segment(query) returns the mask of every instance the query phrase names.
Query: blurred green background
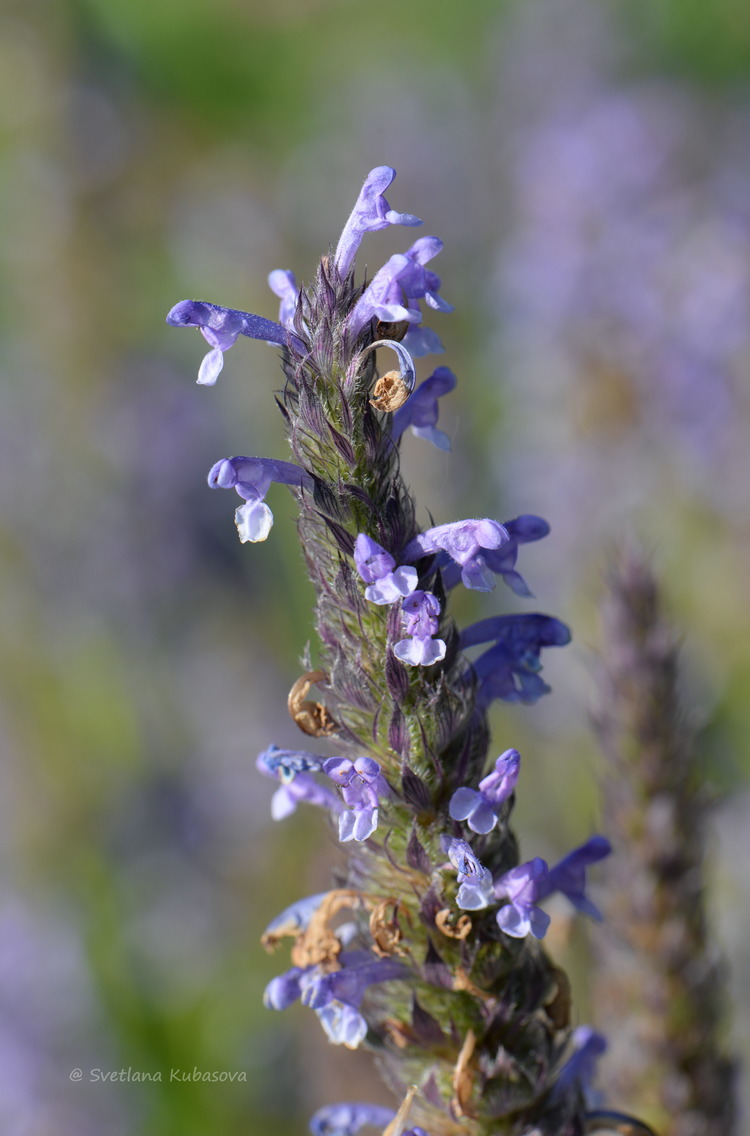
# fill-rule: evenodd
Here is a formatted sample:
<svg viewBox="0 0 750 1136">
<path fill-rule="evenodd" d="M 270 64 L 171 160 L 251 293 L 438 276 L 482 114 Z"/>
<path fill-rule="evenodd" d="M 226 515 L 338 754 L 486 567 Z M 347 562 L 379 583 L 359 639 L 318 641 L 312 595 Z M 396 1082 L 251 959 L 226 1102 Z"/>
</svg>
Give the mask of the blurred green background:
<svg viewBox="0 0 750 1136">
<path fill-rule="evenodd" d="M 391 206 L 418 214 L 447 244 L 437 266 L 457 313 L 434 319 L 460 386 L 440 413 L 454 448 L 446 457 L 407 437 L 404 462 L 426 518 L 542 513 L 553 535 L 525 552 L 521 566 L 542 607 L 573 624 L 576 644 L 545 664 L 555 694 L 534 709 L 493 710 L 497 751 L 516 744 L 526 758 L 517 819 L 527 854 L 557 856 L 597 827 L 596 748 L 589 731 L 603 566 L 614 539 L 637 534 L 652 552 L 684 641 L 686 711 L 700 729 L 707 784 L 716 798 L 709 869 L 711 910 L 731 968 L 741 1047 L 750 1004 L 747 770 L 750 715 L 748 452 L 750 345 L 750 12 L 744 0 L 539 0 L 364 4 L 358 0 L 160 0 L 7 0 L 0 12 L 1 221 L 0 560 L 3 608 L 0 941 L 0 1121 L 15 1136 L 178 1136 L 303 1133 L 311 1110 L 338 1098 L 380 1093 L 359 1055 L 331 1050 L 305 1010 L 276 1015 L 261 1008 L 263 985 L 287 964 L 260 951 L 259 933 L 286 902 L 326 886 L 337 851 L 321 816 L 270 824 L 270 785 L 254 771 L 255 754 L 271 742 L 297 744 L 284 702 L 313 626 L 289 498 L 272 489 L 276 525 L 266 545 L 239 546 L 227 496 L 208 492 L 204 475 L 217 458 L 239 453 L 284 457 L 283 429 L 272 396 L 281 383 L 275 353 L 259 343 L 238 343 L 214 390 L 194 386 L 203 340 L 163 324 L 175 301 L 194 296 L 276 317 L 266 275 L 281 266 L 307 280 L 344 223 L 366 171 L 383 162 L 398 168 Z M 395 229 L 367 239 L 359 261 L 371 271 L 412 238 Z M 462 620 L 522 606 L 500 585 L 493 597 L 460 596 Z M 244 1071 L 241 1084 L 170 1083 L 170 1069 Z M 94 1070 L 131 1072 L 129 1082 L 91 1080 Z M 578 973 L 576 995 L 586 1009 L 585 977 Z M 132 1078 L 161 1070 L 161 1084 Z"/>
</svg>

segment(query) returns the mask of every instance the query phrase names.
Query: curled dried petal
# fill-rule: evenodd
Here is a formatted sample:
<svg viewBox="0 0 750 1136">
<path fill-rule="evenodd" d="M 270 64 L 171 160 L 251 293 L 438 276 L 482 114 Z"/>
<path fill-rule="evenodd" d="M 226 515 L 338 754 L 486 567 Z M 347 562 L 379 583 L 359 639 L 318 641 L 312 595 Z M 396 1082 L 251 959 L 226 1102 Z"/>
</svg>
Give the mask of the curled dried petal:
<svg viewBox="0 0 750 1136">
<path fill-rule="evenodd" d="M 457 917 L 453 911 L 447 908 L 443 908 L 435 915 L 435 923 L 441 933 L 447 937 L 460 940 L 465 940 L 472 930 L 472 921 L 468 915 L 462 914 Z"/>
<path fill-rule="evenodd" d="M 405 404 L 412 393 L 396 370 L 387 373 L 377 380 L 373 392 L 373 396 L 370 400 L 370 404 L 380 411 L 388 413 L 396 411 Z"/>
<path fill-rule="evenodd" d="M 341 940 L 330 926 L 330 921 L 343 909 L 355 909 L 361 907 L 366 901 L 362 894 L 354 889 L 334 889 L 327 894 L 312 916 L 306 929 L 299 935 L 291 953 L 292 964 L 301 968 L 317 965 L 330 969 L 339 966 L 337 961 L 342 949 Z"/>
<path fill-rule="evenodd" d="M 323 704 L 305 699 L 313 684 L 329 681 L 324 671 L 316 670 L 302 675 L 293 685 L 288 696 L 288 707 L 291 717 L 303 732 L 313 737 L 327 737 L 335 733 L 338 728 L 337 724 Z"/>
<path fill-rule="evenodd" d="M 373 941 L 373 950 L 380 958 L 395 954 L 402 957 L 407 953 L 400 945 L 403 935 L 398 922 L 398 914 L 399 902 L 394 896 L 379 902 L 371 912 L 369 926 Z M 392 915 L 388 915 L 389 909 L 392 909 Z"/>
</svg>

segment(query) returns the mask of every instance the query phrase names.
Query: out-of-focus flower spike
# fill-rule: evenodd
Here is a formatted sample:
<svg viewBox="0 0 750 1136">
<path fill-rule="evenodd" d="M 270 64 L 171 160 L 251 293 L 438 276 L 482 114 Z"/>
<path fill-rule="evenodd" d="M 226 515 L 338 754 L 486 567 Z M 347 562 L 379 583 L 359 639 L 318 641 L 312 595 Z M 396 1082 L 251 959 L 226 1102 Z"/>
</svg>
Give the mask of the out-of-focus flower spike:
<svg viewBox="0 0 750 1136">
<path fill-rule="evenodd" d="M 291 348 L 299 354 L 305 354 L 305 346 L 299 338 L 286 328 L 264 317 L 238 310 L 226 308 L 205 301 L 185 300 L 175 304 L 166 317 L 166 321 L 170 326 L 199 328 L 204 338 L 212 349 L 204 358 L 199 371 L 198 383 L 202 385 L 213 385 L 223 367 L 223 353 L 233 346 L 239 335 L 261 340 L 280 346 Z"/>
<path fill-rule="evenodd" d="M 429 440 L 439 449 L 449 452 L 451 445 L 449 436 L 436 427 L 439 414 L 438 399 L 455 389 L 457 381 L 455 374 L 447 367 L 439 367 L 425 380 L 420 384 L 402 407 L 395 412 L 391 421 L 391 436 L 396 442 L 409 426 L 415 435 Z"/>
<path fill-rule="evenodd" d="M 279 269 L 271 272 L 268 277 L 269 286 L 276 296 L 280 298 L 279 324 L 292 331 L 294 318 L 297 308 L 299 294 L 294 273 L 292 271 Z"/>
<path fill-rule="evenodd" d="M 341 276 L 346 276 L 354 262 L 358 250 L 365 233 L 379 231 L 391 225 L 418 226 L 422 224 L 421 219 L 413 215 L 392 210 L 384 195 L 385 190 L 390 186 L 396 175 L 396 170 L 388 166 L 380 166 L 370 171 L 340 237 L 335 254 L 335 262 Z"/>
</svg>

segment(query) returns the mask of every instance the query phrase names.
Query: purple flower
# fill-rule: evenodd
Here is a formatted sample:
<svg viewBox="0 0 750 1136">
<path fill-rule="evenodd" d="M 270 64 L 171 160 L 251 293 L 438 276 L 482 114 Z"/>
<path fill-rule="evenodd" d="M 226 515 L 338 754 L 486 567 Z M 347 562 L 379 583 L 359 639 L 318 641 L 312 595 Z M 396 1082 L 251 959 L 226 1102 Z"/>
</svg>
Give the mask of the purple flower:
<svg viewBox="0 0 750 1136">
<path fill-rule="evenodd" d="M 423 298 L 432 309 L 448 312 L 453 308 L 439 296 L 440 278 L 425 268 L 424 264 L 441 251 L 443 244 L 438 237 L 426 236 L 418 240 L 406 253 L 393 255 L 377 273 L 356 304 L 349 317 L 348 323 L 351 334 L 356 336 L 373 317 L 385 322 L 407 321 L 416 324 L 421 323 L 422 315 L 418 301 Z"/>
<path fill-rule="evenodd" d="M 466 910 L 482 909 L 495 902 L 492 875 L 489 869 L 485 868 L 476 856 L 468 843 L 462 839 L 442 835 L 441 846 L 448 856 L 451 863 L 457 872 L 457 879 L 460 886 L 455 900 L 459 907 Z"/>
<path fill-rule="evenodd" d="M 256 763 L 259 770 L 287 784 L 294 780 L 298 774 L 320 771 L 326 759 L 307 751 L 291 750 L 284 749 L 272 744 L 258 756 Z"/>
<path fill-rule="evenodd" d="M 541 669 L 540 652 L 543 647 L 562 646 L 570 642 L 570 631 L 560 620 L 538 613 L 526 613 L 491 617 L 470 626 L 461 632 L 459 642 L 462 649 L 495 640 L 495 645 L 472 662 L 473 672 L 478 684 L 476 705 L 483 710 L 496 698 L 511 702 L 533 703 L 550 689 L 538 674 Z"/>
<path fill-rule="evenodd" d="M 394 1110 L 381 1106 L 358 1102 L 344 1102 L 322 1107 L 312 1117 L 309 1124 L 310 1136 L 357 1136 L 361 1129 L 368 1126 L 382 1130 L 393 1120 L 396 1114 Z"/>
<path fill-rule="evenodd" d="M 571 1039 L 575 1050 L 560 1071 L 555 1088 L 557 1092 L 566 1090 L 576 1081 L 586 1093 L 591 1088 L 595 1075 L 597 1060 L 606 1052 L 608 1045 L 606 1038 L 590 1026 L 581 1026 L 574 1030 Z"/>
<path fill-rule="evenodd" d="M 448 856 L 450 862 L 459 874 L 459 878 L 468 878 L 481 879 L 486 870 L 474 853 L 468 842 L 462 839 L 443 835 L 441 839 L 441 846 Z"/>
<path fill-rule="evenodd" d="M 412 560 L 428 554 L 444 551 L 461 567 L 461 579 L 466 587 L 474 590 L 489 591 L 495 587 L 494 577 L 487 567 L 482 553 L 488 549 L 498 549 L 511 539 L 502 524 L 489 519 L 472 519 L 435 526 L 419 534 L 408 543 L 403 554 L 405 559 Z"/>
<path fill-rule="evenodd" d="M 613 851 L 609 840 L 601 835 L 594 835 L 582 845 L 573 850 L 551 869 L 539 888 L 538 898 L 541 899 L 555 891 L 563 892 L 577 910 L 597 920 L 602 920 L 601 912 L 588 898 L 585 893 L 587 867 L 607 857 Z"/>
<path fill-rule="evenodd" d="M 438 399 L 455 388 L 457 380 L 453 372 L 448 367 L 438 367 L 431 376 L 421 383 L 404 405 L 393 414 L 391 429 L 391 436 L 396 442 L 409 426 L 415 435 L 431 441 L 436 447 L 445 451 L 450 451 L 450 440 L 447 434 L 436 428 L 439 414 Z"/>
<path fill-rule="evenodd" d="M 360 533 L 355 543 L 354 558 L 358 573 L 364 582 L 369 585 L 365 591 L 365 596 L 369 601 L 380 605 L 393 603 L 412 593 L 416 588 L 418 576 L 414 567 L 404 566 L 396 568 L 394 558 L 383 548 L 364 533 Z"/>
<path fill-rule="evenodd" d="M 288 270 L 278 270 L 271 271 L 268 277 L 268 284 L 272 291 L 280 298 L 279 323 L 289 330 L 293 330 L 293 323 L 297 308 L 298 298 L 298 290 L 294 273 Z"/>
<path fill-rule="evenodd" d="M 240 456 L 220 460 L 213 465 L 208 475 L 208 483 L 211 488 L 233 488 L 246 502 L 235 511 L 235 520 L 241 542 L 259 542 L 266 540 L 273 523 L 273 514 L 263 499 L 273 481 L 296 488 L 312 488 L 312 478 L 296 464 L 274 459 Z"/>
<path fill-rule="evenodd" d="M 521 757 L 516 749 L 509 749 L 496 760 L 495 769 L 480 781 L 478 791 L 467 787 L 458 788 L 452 796 L 449 806 L 450 816 L 455 820 L 466 821 L 470 829 L 479 834 L 485 834 L 493 830 L 497 822 L 496 810 L 514 791 L 518 777 Z"/>
<path fill-rule="evenodd" d="M 258 756 L 256 766 L 260 772 L 281 782 L 279 789 L 274 793 L 271 803 L 271 815 L 274 820 L 280 820 L 294 813 L 299 802 L 304 802 L 331 809 L 335 814 L 341 810 L 341 804 L 335 794 L 314 780 L 309 771 L 321 770 L 325 759 L 301 751 L 288 751 L 272 746 Z"/>
<path fill-rule="evenodd" d="M 354 966 L 345 966 L 337 971 L 324 973 L 316 966 L 301 979 L 302 1002 L 316 1011 L 321 1024 L 332 1044 L 342 1044 L 351 1049 L 357 1048 L 367 1034 L 367 1022 L 359 1011 L 359 1007 L 368 987 L 373 984 L 408 977 L 410 972 L 405 965 L 395 959 L 381 959 Z"/>
<path fill-rule="evenodd" d="M 335 254 L 335 261 L 340 274 L 344 276 L 349 272 L 364 234 L 381 230 L 393 225 L 417 226 L 423 223 L 414 215 L 393 211 L 383 195 L 396 176 L 396 170 L 387 166 L 381 166 L 374 169 L 368 174 L 351 214 L 340 237 Z"/>
<path fill-rule="evenodd" d="M 429 354 L 443 353 L 445 349 L 440 338 L 434 330 L 417 324 L 410 324 L 406 334 L 401 341 L 412 357 L 420 358 Z"/>
<path fill-rule="evenodd" d="M 548 523 L 541 518 L 533 515 L 523 515 L 502 524 L 511 539 L 497 549 L 484 551 L 483 558 L 487 568 L 495 574 L 502 576 L 504 583 L 518 595 L 527 598 L 534 596 L 524 579 L 515 569 L 520 544 L 536 541 L 548 535 L 550 529 Z M 459 583 L 460 573 L 457 565 L 441 558 L 440 564 L 444 586 L 448 591 Z"/>
<path fill-rule="evenodd" d="M 411 272 L 400 277 L 400 284 L 408 301 L 424 298 L 428 306 L 438 311 L 449 312 L 454 310 L 453 306 L 439 296 L 441 282 L 438 276 L 423 266 L 442 251 L 443 241 L 433 236 L 425 236 L 418 239 L 404 254 L 412 263 Z"/>
<path fill-rule="evenodd" d="M 299 338 L 281 325 L 263 317 L 242 311 L 221 307 L 205 301 L 187 300 L 178 303 L 171 309 L 166 318 L 168 325 L 179 327 L 198 327 L 212 350 L 204 357 L 199 370 L 198 384 L 213 385 L 223 367 L 223 353 L 233 346 L 240 334 L 284 347 L 291 347 L 300 354 L 305 354 L 305 346 Z"/>
<path fill-rule="evenodd" d="M 405 321 L 418 323 L 421 319 L 419 308 L 409 310 L 403 303 L 403 292 L 399 281 L 412 270 L 412 263 L 405 254 L 394 254 L 377 273 L 350 313 L 348 320 L 348 325 L 351 335 L 356 337 L 366 325 L 373 319 L 388 323 Z"/>
<path fill-rule="evenodd" d="M 398 641 L 394 647 L 394 653 L 404 664 L 428 666 L 440 661 L 445 657 L 446 645 L 443 640 L 433 638 L 438 629 L 438 616 L 440 612 L 440 603 L 432 593 L 419 590 L 413 592 L 402 601 L 402 610 L 404 631 L 411 637 Z"/>
<path fill-rule="evenodd" d="M 362 842 L 368 839 L 377 828 L 379 798 L 389 795 L 389 788 L 381 773 L 379 763 L 369 757 L 358 757 L 355 762 L 343 757 L 332 757 L 323 763 L 323 772 L 342 789 L 342 795 L 348 808 L 341 812 L 339 818 L 339 837 L 342 842 L 353 840 Z"/>
<path fill-rule="evenodd" d="M 521 938 L 531 934 L 534 938 L 543 939 L 550 922 L 550 916 L 534 905 L 549 869 L 544 860 L 537 857 L 512 869 L 495 881 L 494 892 L 496 899 L 506 898 L 510 901 L 499 909 L 496 917 L 498 925 L 503 932 L 512 937 Z"/>
<path fill-rule="evenodd" d="M 265 989 L 263 996 L 263 1003 L 266 1008 L 281 1011 L 287 1008 L 301 997 L 301 979 L 310 968 L 293 967 L 286 972 L 271 979 Z"/>
</svg>

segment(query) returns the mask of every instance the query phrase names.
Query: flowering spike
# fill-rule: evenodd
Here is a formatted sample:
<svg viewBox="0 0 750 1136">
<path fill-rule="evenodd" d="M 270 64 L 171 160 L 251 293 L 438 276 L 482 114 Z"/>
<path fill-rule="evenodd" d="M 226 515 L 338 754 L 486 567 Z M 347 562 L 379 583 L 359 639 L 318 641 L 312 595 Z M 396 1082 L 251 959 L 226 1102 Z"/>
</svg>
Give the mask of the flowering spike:
<svg viewBox="0 0 750 1136">
<path fill-rule="evenodd" d="M 258 769 L 276 783 L 271 815 L 290 816 L 302 801 L 324 808 L 348 854 L 347 876 L 335 890 L 294 904 L 272 922 L 262 940 L 269 947 L 292 935 L 291 968 L 268 983 L 265 1004 L 278 1011 L 299 1000 L 312 1009 L 332 1044 L 376 1049 L 393 1085 L 410 1086 L 398 1113 L 355 1102 L 318 1110 L 311 1123 L 312 1136 L 355 1136 L 368 1125 L 384 1136 L 430 1136 L 459 1129 L 468 1136 L 490 1133 L 583 1133 L 587 1120 L 582 1067 L 596 1043 L 584 1038 L 565 1073 L 570 1033 L 564 978 L 539 945 L 550 919 L 537 903 L 556 888 L 589 913 L 584 869 L 604 854 L 604 838 L 594 838 L 550 870 L 541 858 L 519 864 L 518 843 L 510 824 L 520 761 L 516 749 L 506 749 L 486 774 L 489 729 L 485 709 L 494 697 L 530 703 L 548 689 L 539 676 L 541 648 L 568 643 L 569 629 L 549 615 L 496 615 L 458 632 L 450 615 L 451 589 L 460 579 L 470 590 L 490 592 L 498 574 L 521 597 L 529 591 L 515 567 L 519 546 L 547 535 L 547 523 L 528 513 L 504 526 L 489 518 L 461 520 L 418 531 L 416 507 L 399 471 L 399 440 L 408 427 L 445 450 L 449 440 L 437 427 L 439 398 L 456 387 L 453 372 L 440 367 L 417 388 L 414 358 L 442 346 L 422 322 L 422 309 L 449 311 L 429 263 L 443 246 L 438 237 L 421 237 L 404 253 L 392 256 L 364 288 L 355 281 L 354 261 L 363 233 L 418 220 L 392 211 L 383 195 L 395 173 L 383 166 L 369 174 L 333 257 L 322 258 L 314 282 L 300 288 L 290 271 L 272 272 L 269 283 L 281 300 L 280 323 L 202 302 L 185 301 L 170 313 L 170 323 L 199 327 L 211 347 L 201 377 L 212 381 L 238 334 L 265 339 L 281 347 L 285 382 L 280 402 L 293 460 L 240 457 L 217 462 L 209 475 L 212 487 L 234 488 L 242 500 L 238 522 L 243 540 L 265 538 L 272 519 L 264 498 L 273 480 L 289 486 L 299 507 L 298 530 L 316 597 L 318 652 L 288 697 L 291 716 L 309 735 L 337 737 L 335 757 L 271 746 L 258 757 Z M 398 356 L 399 368 L 376 381 L 374 350 L 387 345 Z M 325 682 L 325 706 L 307 701 L 308 686 Z M 481 644 L 484 652 L 471 663 L 462 653 Z"/>
</svg>

